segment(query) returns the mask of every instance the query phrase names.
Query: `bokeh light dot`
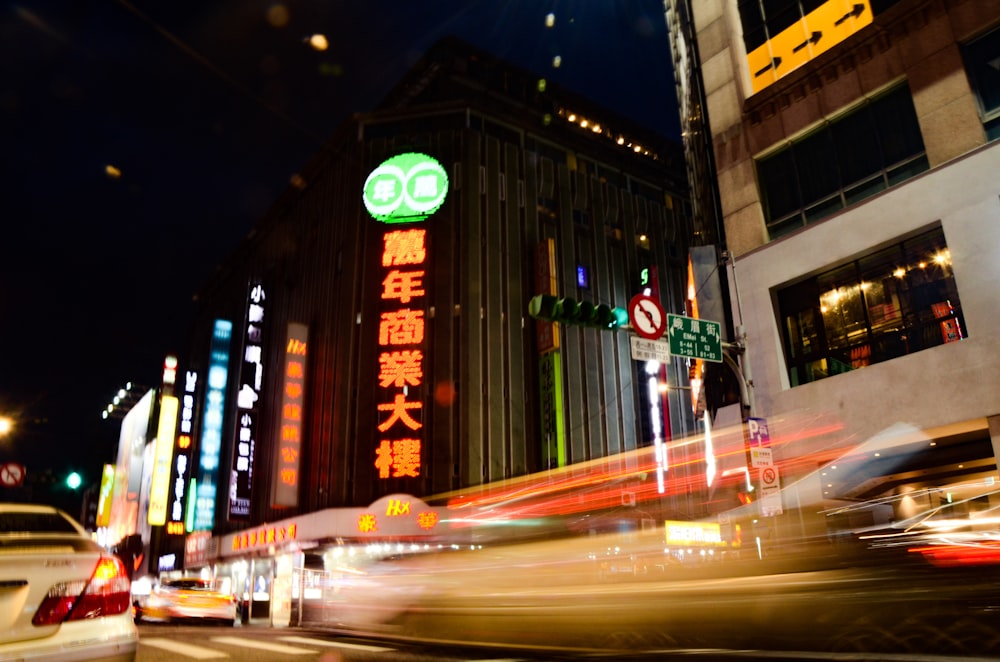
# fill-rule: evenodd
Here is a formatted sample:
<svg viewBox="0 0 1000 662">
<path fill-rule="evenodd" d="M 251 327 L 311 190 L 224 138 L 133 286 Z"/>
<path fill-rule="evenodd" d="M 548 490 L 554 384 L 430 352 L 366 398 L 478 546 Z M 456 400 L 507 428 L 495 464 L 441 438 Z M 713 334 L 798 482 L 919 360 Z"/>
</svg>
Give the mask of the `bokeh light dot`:
<svg viewBox="0 0 1000 662">
<path fill-rule="evenodd" d="M 283 27 L 288 24 L 290 17 L 289 12 L 286 6 L 279 3 L 271 6 L 267 12 L 267 21 L 274 27 Z"/>
</svg>

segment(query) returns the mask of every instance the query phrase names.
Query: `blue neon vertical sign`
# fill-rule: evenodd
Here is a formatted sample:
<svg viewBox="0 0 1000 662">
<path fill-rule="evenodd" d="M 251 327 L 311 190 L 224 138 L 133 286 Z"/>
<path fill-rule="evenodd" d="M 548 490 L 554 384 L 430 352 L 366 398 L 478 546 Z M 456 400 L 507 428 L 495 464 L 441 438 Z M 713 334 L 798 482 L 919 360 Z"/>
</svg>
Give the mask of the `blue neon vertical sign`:
<svg viewBox="0 0 1000 662">
<path fill-rule="evenodd" d="M 214 520 L 223 425 L 225 409 L 225 396 L 228 379 L 228 368 L 233 325 L 230 321 L 218 319 L 215 323 L 211 344 L 205 397 L 202 420 L 202 428 L 194 530 L 211 530 L 214 525 Z"/>
</svg>

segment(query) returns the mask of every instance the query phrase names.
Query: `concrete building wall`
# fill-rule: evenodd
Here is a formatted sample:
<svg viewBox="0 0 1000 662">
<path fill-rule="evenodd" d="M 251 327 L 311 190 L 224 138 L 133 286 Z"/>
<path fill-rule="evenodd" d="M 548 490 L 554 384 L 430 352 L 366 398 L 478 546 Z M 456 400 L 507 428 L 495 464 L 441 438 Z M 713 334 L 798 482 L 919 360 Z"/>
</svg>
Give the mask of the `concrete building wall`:
<svg viewBox="0 0 1000 662">
<path fill-rule="evenodd" d="M 959 44 L 1000 21 L 1000 0 L 916 0 L 897 4 L 860 32 L 754 95 L 752 90 L 736 0 L 692 3 L 704 78 L 708 115 L 715 147 L 721 203 L 729 251 L 737 257 L 768 241 L 760 197 L 757 190 L 754 159 L 850 108 L 853 104 L 904 78 L 909 85 L 931 167 L 938 166 L 984 143 L 985 136 L 961 58 Z"/>
<path fill-rule="evenodd" d="M 945 168 L 933 170 L 883 194 L 857 208 L 847 210 L 808 229 L 737 258 L 735 265 L 743 317 L 749 339 L 757 408 L 763 415 L 776 419 L 795 412 L 830 412 L 843 427 L 831 436 L 814 440 L 815 448 L 798 446 L 796 452 L 809 453 L 824 445 L 845 446 L 863 441 L 895 423 L 906 423 L 923 430 L 1000 413 L 1000 367 L 997 283 L 1000 279 L 1000 265 L 995 254 L 1000 238 L 1000 144 L 993 144 L 966 155 Z M 774 294 L 777 288 L 803 276 L 837 265 L 934 223 L 941 223 L 951 257 L 965 315 L 968 338 L 800 386 L 790 387 Z"/>
<path fill-rule="evenodd" d="M 816 467 L 887 429 L 908 429 L 929 437 L 959 434 L 990 440 L 990 421 L 1000 413 L 1000 358 L 997 353 L 1000 268 L 994 255 L 1000 241 L 1000 142 L 988 143 L 976 97 L 962 58 L 962 45 L 1000 25 L 1000 0 L 905 0 L 884 4 L 869 24 L 755 92 L 743 37 L 738 0 L 695 1 L 688 3 L 696 31 L 726 244 L 734 265 L 738 308 L 747 337 L 746 362 L 752 378 L 757 415 L 769 419 L 772 438 L 796 440 L 776 451 L 776 461 L 792 463 L 791 476 L 782 476 L 782 484 L 797 481 L 803 499 L 822 499 L 824 488 Z M 938 224 L 950 251 L 968 337 L 801 385 L 791 385 L 777 291 L 871 253 Z M 757 162 L 899 83 L 909 89 L 929 168 L 924 173 L 776 239 L 769 237 Z M 997 471 L 986 456 L 983 470 Z"/>
</svg>

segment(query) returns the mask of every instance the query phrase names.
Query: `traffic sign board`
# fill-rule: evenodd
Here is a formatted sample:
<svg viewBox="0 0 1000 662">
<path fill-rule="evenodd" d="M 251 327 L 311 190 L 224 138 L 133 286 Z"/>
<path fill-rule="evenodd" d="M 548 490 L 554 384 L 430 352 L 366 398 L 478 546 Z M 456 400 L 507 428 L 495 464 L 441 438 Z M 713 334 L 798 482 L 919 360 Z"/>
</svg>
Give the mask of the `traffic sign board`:
<svg viewBox="0 0 1000 662">
<path fill-rule="evenodd" d="M 757 447 L 751 447 L 750 450 L 751 466 L 755 468 L 770 468 L 774 466 L 773 459 L 773 454 L 771 448 Z"/>
<path fill-rule="evenodd" d="M 16 462 L 7 462 L 0 465 L 0 484 L 6 487 L 16 487 L 22 484 L 26 473 L 24 466 Z"/>
<path fill-rule="evenodd" d="M 766 489 L 777 485 L 777 471 L 773 466 L 762 468 L 761 477 L 762 486 Z"/>
<path fill-rule="evenodd" d="M 661 340 L 648 340 L 638 337 L 633 336 L 630 338 L 631 348 L 631 358 L 634 360 L 646 361 L 653 360 L 663 363 L 669 362 L 670 356 L 668 343 Z"/>
<path fill-rule="evenodd" d="M 638 335 L 649 340 L 656 340 L 663 336 L 666 325 L 666 320 L 663 309 L 656 299 L 648 295 L 638 294 L 630 300 L 628 312 L 631 324 Z"/>
<path fill-rule="evenodd" d="M 692 318 L 668 313 L 668 336 L 670 351 L 672 355 L 717 362 L 722 362 L 721 323 L 702 319 Z"/>
<path fill-rule="evenodd" d="M 762 516 L 772 516 L 782 514 L 783 510 L 782 506 L 780 480 L 778 467 L 774 466 L 759 468 L 760 494 L 759 505 Z"/>
</svg>

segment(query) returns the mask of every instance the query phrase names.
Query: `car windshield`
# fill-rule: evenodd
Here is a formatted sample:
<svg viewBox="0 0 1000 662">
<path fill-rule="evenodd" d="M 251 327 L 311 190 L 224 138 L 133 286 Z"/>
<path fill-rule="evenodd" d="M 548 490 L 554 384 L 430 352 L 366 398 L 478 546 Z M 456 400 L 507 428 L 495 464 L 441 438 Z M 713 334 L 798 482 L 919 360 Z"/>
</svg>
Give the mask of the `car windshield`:
<svg viewBox="0 0 1000 662">
<path fill-rule="evenodd" d="M 206 580 L 196 579 L 179 579 L 177 580 L 172 580 L 164 583 L 164 586 L 168 588 L 188 590 L 212 590 L 213 588 L 210 582 Z"/>
<path fill-rule="evenodd" d="M 63 516 L 55 512 L 5 512 L 0 514 L 0 534 L 49 533 L 78 533 L 77 529 Z"/>
</svg>

